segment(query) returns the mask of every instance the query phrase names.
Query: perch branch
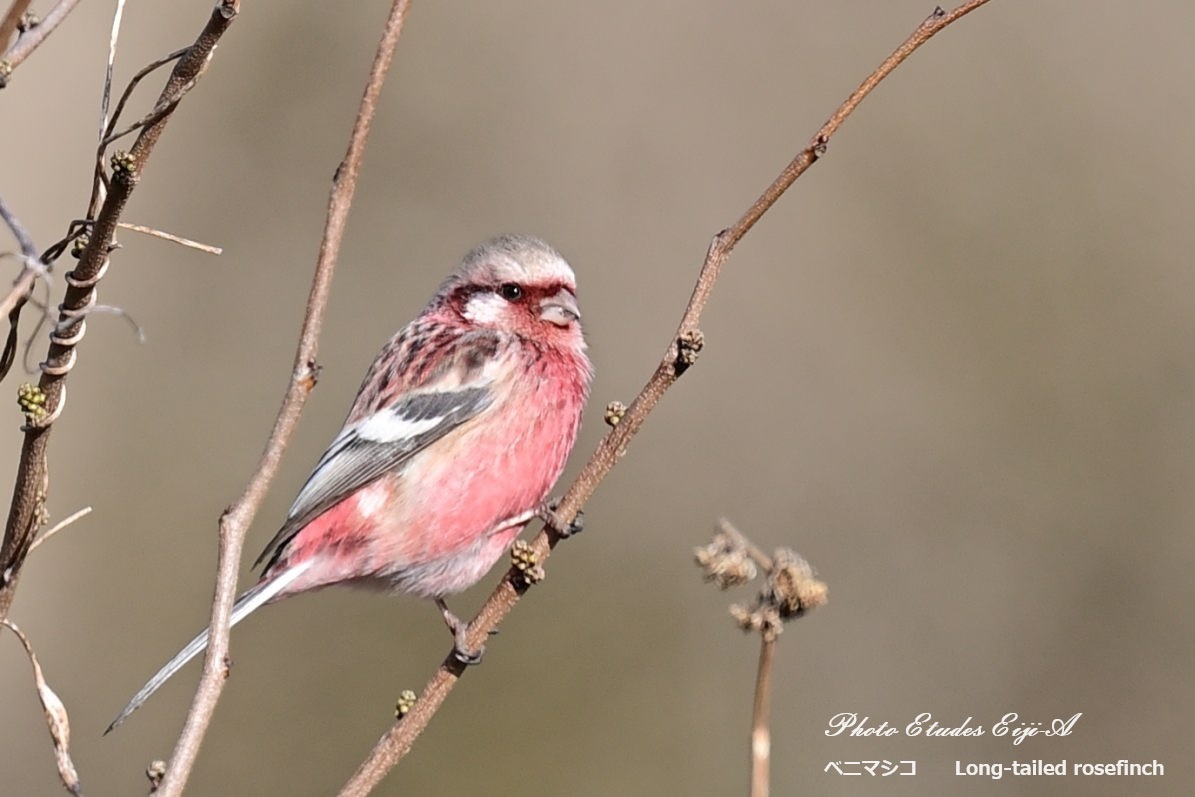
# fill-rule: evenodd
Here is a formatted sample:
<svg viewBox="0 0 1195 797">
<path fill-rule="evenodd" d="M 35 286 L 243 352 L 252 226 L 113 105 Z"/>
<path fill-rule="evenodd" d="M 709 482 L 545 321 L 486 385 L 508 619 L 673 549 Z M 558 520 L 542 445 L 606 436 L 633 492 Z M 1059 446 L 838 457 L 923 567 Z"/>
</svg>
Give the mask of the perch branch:
<svg viewBox="0 0 1195 797">
<path fill-rule="evenodd" d="M 220 519 L 217 572 L 210 627 L 210 639 L 199 684 L 184 727 L 156 794 L 160 797 L 176 797 L 183 792 L 223 687 L 226 674 L 231 610 L 236 595 L 237 575 L 246 533 L 274 477 L 307 398 L 318 380 L 318 342 L 332 279 L 367 140 L 379 98 L 410 4 L 410 0 L 394 0 L 373 62 L 345 156 L 336 171 L 330 194 L 325 228 L 288 388 L 257 468 L 240 498 L 224 511 Z"/>
<path fill-rule="evenodd" d="M 603 439 L 557 507 L 556 515 L 565 526 L 572 521 L 622 455 L 650 412 L 692 361 L 701 345 L 698 322 L 726 260 L 740 240 L 775 203 L 794 181 L 824 154 L 828 142 L 861 101 L 906 58 L 939 31 L 989 0 L 972 0 L 948 12 L 938 7 L 847 99 L 735 224 L 714 236 L 689 301 L 676 332 L 653 375 L 609 433 Z M 342 788 L 339 797 L 359 797 L 369 793 L 408 752 L 462 675 L 465 667 L 451 652 L 443 661 L 409 711 L 396 720 Z M 509 613 L 526 589 L 519 570 L 512 566 L 470 624 L 467 642 L 479 646 Z M 531 552 L 543 563 L 560 538 L 544 527 L 531 543 Z"/>
</svg>

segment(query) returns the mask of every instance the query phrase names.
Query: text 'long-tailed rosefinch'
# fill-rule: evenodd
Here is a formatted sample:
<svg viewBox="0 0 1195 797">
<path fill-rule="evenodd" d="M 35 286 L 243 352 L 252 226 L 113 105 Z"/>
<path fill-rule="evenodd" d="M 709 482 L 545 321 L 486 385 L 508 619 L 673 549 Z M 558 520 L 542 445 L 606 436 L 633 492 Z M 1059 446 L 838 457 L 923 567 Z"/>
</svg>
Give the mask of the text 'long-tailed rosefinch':
<svg viewBox="0 0 1195 797">
<path fill-rule="evenodd" d="M 592 373 L 580 325 L 574 274 L 565 260 L 546 243 L 528 236 L 503 236 L 472 250 L 442 285 L 425 309 L 382 348 L 364 379 L 345 424 L 316 465 L 288 513 L 287 519 L 257 561 L 266 563 L 259 582 L 237 599 L 231 617 L 233 625 L 264 604 L 334 584 L 362 585 L 435 599 L 455 637 L 457 651 L 464 661 L 477 654 L 464 645 L 465 625 L 447 610 L 442 597 L 469 588 L 487 572 L 531 519 L 539 515 L 575 441 Z M 182 666 L 208 646 L 206 629 L 158 672 L 125 707 L 107 730 L 122 722 Z"/>
</svg>

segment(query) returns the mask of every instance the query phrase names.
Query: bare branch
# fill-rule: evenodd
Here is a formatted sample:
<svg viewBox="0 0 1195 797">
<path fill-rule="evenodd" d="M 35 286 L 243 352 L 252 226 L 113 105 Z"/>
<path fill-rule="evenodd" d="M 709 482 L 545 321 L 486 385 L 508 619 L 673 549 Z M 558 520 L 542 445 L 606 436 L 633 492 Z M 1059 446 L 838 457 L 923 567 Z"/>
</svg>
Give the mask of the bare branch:
<svg viewBox="0 0 1195 797">
<path fill-rule="evenodd" d="M 130 97 L 142 80 L 150 74 L 163 66 L 179 59 L 188 53 L 189 47 L 171 53 L 150 63 L 135 73 L 126 86 L 110 118 L 101 129 L 94 170 L 92 194 L 88 206 L 88 219 L 93 218 L 106 198 L 107 177 L 105 173 L 103 156 L 107 146 L 113 140 L 110 135 L 124 108 Z M 133 132 L 140 127 L 132 126 L 123 135 Z M 105 91 L 109 90 L 106 83 Z"/>
<path fill-rule="evenodd" d="M 0 89 L 6 85 L 13 71 L 43 42 L 77 5 L 80 0 L 60 0 L 40 22 L 37 26 L 18 38 L 16 42 L 0 57 Z M 0 46 L 4 46 L 5 39 L 0 39 Z"/>
<path fill-rule="evenodd" d="M 24 304 L 30 299 L 37 279 L 44 279 L 49 289 L 48 265 L 38 257 L 36 245 L 15 214 L 0 196 L 0 217 L 9 228 L 21 249 L 22 270 L 14 282 L 14 287 L 0 302 L 0 316 L 7 316 L 9 320 L 9 328 L 0 358 L 0 381 L 5 377 L 15 360 L 19 320 Z"/>
<path fill-rule="evenodd" d="M 73 513 L 43 533 L 34 540 L 30 547 L 30 553 L 47 540 L 76 521 L 89 514 L 93 511 L 93 507 L 87 506 Z"/>
<path fill-rule="evenodd" d="M 751 757 L 751 782 L 750 793 L 751 797 L 768 797 L 770 789 L 770 699 L 774 654 L 776 641 L 775 635 L 761 634 L 761 648 L 757 671 L 756 687 L 753 702 L 753 715 L 750 745 Z"/>
<path fill-rule="evenodd" d="M 30 642 L 23 632 L 11 621 L 3 619 L 0 624 L 12 631 L 21 642 L 29 658 L 33 671 L 35 684 L 53 743 L 55 759 L 60 778 L 68 791 L 77 797 L 82 797 L 82 789 L 76 769 L 69 752 L 70 736 L 69 718 L 64 704 L 47 683 L 44 674 Z"/>
<path fill-rule="evenodd" d="M 147 161 L 169 119 L 178 96 L 195 82 L 205 69 L 216 44 L 239 11 L 239 0 L 219 0 L 197 40 L 177 63 L 161 93 L 156 106 L 170 109 L 142 130 L 129 152 L 113 159 L 113 176 L 103 205 L 90 227 L 89 237 L 75 269 L 65 276 L 67 287 L 59 312 L 59 322 L 51 335 L 51 342 L 38 387 L 44 400 L 45 416 L 26 427 L 14 490 L 0 554 L 0 618 L 7 618 L 20 572 L 44 510 L 43 505 L 48 484 L 47 449 L 53 421 L 61 413 L 67 375 L 76 361 L 77 347 L 86 332 L 85 315 L 96 305 L 96 287 L 107 269 L 117 223 Z"/>
<path fill-rule="evenodd" d="M 156 792 L 163 797 L 176 797 L 183 791 L 224 685 L 231 610 L 236 594 L 237 576 L 245 535 L 276 473 L 284 451 L 289 442 L 307 398 L 318 380 L 318 342 L 332 279 L 378 99 L 409 9 L 410 0 L 394 0 L 372 65 L 345 156 L 336 172 L 330 194 L 326 223 L 288 389 L 258 465 L 240 498 L 223 512 L 220 521 L 216 587 L 210 625 L 211 635 L 200 683 L 168 767 Z"/>
<path fill-rule="evenodd" d="M 702 340 L 697 324 L 725 262 L 736 245 L 799 176 L 824 154 L 829 140 L 867 94 L 912 53 L 936 33 L 969 12 L 985 4 L 988 0 L 971 0 L 948 13 L 938 7 L 876 70 L 872 72 L 839 108 L 739 220 L 713 238 L 689 302 L 677 330 L 654 374 L 601 442 L 556 509 L 556 515 L 565 525 L 572 521 L 622 455 L 648 415 L 700 352 Z M 466 669 L 450 652 L 424 688 L 411 710 L 396 721 L 342 788 L 340 797 L 360 797 L 370 792 L 408 752 Z M 513 608 L 527 588 L 516 567 L 511 568 L 469 625 L 468 642 L 473 645 L 481 644 Z M 545 526 L 531 543 L 532 553 L 542 565 L 560 539 Z"/>
<path fill-rule="evenodd" d="M 0 48 L 7 48 L 10 39 L 17 30 L 32 0 L 15 0 L 0 21 Z"/>
<path fill-rule="evenodd" d="M 0 196 L 0 218 L 8 227 L 17 241 L 23 255 L 27 258 L 36 258 L 38 253 L 32 239 L 19 220 Z"/>
<path fill-rule="evenodd" d="M 761 646 L 754 696 L 750 751 L 751 759 L 751 797 L 767 797 L 769 790 L 770 748 L 770 699 L 775 645 L 785 622 L 791 621 L 824 604 L 827 596 L 827 586 L 816 578 L 813 568 L 791 549 L 779 548 L 771 558 L 739 532 L 727 519 L 721 518 L 718 531 L 710 544 L 695 550 L 696 560 L 706 579 L 714 582 L 722 589 L 743 584 L 756 578 L 757 567 L 765 572 L 765 583 L 752 606 L 732 605 L 730 612 L 742 630 L 760 632 Z"/>
<path fill-rule="evenodd" d="M 147 226 L 131 223 L 119 222 L 117 226 L 122 229 L 126 229 L 162 239 L 204 252 L 209 254 L 220 255 L 223 251 L 221 247 L 206 244 L 189 239 Z"/>
<path fill-rule="evenodd" d="M 99 139 L 102 140 L 108 127 L 109 120 L 108 116 L 115 59 L 125 4 L 125 0 L 117 0 L 110 36 L 104 83 L 101 98 L 101 107 L 99 131 Z"/>
</svg>

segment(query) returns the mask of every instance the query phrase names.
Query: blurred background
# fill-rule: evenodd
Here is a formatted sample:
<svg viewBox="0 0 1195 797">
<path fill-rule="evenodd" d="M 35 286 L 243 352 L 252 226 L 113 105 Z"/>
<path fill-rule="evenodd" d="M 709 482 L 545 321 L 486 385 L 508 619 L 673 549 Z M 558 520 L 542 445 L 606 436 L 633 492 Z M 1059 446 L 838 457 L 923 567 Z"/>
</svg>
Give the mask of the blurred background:
<svg viewBox="0 0 1195 797">
<path fill-rule="evenodd" d="M 380 794 L 744 794 L 757 640 L 735 629 L 726 606 L 753 593 L 719 594 L 691 562 L 723 513 L 762 546 L 793 545 L 830 585 L 830 605 L 788 628 L 777 649 L 772 752 L 774 794 L 1177 794 L 1191 791 L 1192 630 L 1195 499 L 1195 251 L 1191 3 L 996 2 L 938 35 L 865 101 L 814 167 L 738 247 L 707 310 L 703 357 L 666 398 L 586 510 L 586 531 L 551 558 L 546 582 L 529 593 Z M 735 220 L 840 102 L 933 8 L 922 2 L 414 3 L 374 130 L 321 341 L 322 378 L 246 547 L 249 559 L 265 544 L 341 420 L 378 345 L 416 313 L 463 252 L 498 231 L 531 232 L 552 241 L 575 265 L 597 379 L 569 479 L 603 435 L 602 407 L 635 395 L 666 348 L 712 234 Z M 132 692 L 208 618 L 219 515 L 253 471 L 287 381 L 333 172 L 342 154 L 387 3 L 249 2 L 155 151 L 124 219 L 224 247 L 218 258 L 125 231 L 100 295 L 146 328 L 145 346 L 115 317 L 92 320 L 51 445 L 51 520 L 92 505 L 93 513 L 31 556 L 13 612 L 71 713 L 74 756 L 89 794 L 142 793 L 146 764 L 171 752 L 199 671 L 193 664 L 112 737 L 99 733 Z M 191 794 L 333 794 L 387 727 L 400 690 L 421 688 L 450 645 L 437 611 L 413 600 L 337 589 L 284 602 L 254 616 L 233 634 L 234 670 L 192 780 Z M 112 2 L 83 3 L 4 89 L 0 191 L 43 248 L 86 208 Z M 6 794 L 60 794 L 46 730 L 19 644 L 0 637 L 0 768 Z M 1069 738 L 852 739 L 824 734 L 839 711 L 903 727 L 924 711 L 943 723 L 990 727 L 1009 711 L 1035 723 L 1082 713 Z M 119 89 L 143 64 L 194 40 L 211 2 L 128 5 L 115 79 Z M 954 763 L 1162 761 L 1164 778 L 956 778 Z M 828 761 L 917 760 L 917 776 L 883 779 L 823 774 Z M 2 481 L 15 473 L 22 419 L 12 402 L 0 431 Z M 497 570 L 452 605 L 468 617 L 498 580 Z M 144 113 L 161 83 L 150 79 L 130 113 Z M 10 397 L 24 378 L 17 367 L 2 388 Z"/>
</svg>

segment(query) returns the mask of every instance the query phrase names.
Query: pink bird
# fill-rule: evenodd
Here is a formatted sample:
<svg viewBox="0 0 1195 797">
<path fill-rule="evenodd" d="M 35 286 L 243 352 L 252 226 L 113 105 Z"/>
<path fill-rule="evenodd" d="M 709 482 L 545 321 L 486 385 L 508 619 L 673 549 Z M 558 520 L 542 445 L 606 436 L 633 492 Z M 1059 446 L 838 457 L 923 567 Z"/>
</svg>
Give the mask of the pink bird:
<svg viewBox="0 0 1195 797">
<path fill-rule="evenodd" d="M 529 236 L 502 236 L 469 252 L 420 314 L 385 344 L 369 369 L 343 427 L 317 463 L 277 533 L 254 564 L 266 563 L 259 582 L 237 599 L 230 619 L 234 625 L 264 604 L 339 583 L 380 588 L 434 599 L 453 633 L 458 659 L 473 664 L 481 653 L 466 647 L 466 625 L 449 611 L 442 598 L 476 584 L 535 516 L 557 525 L 545 502 L 576 440 L 592 374 L 580 323 L 574 274 L 567 262 L 545 242 Z M 108 727 L 112 731 L 209 642 L 206 628 L 150 679 Z"/>
</svg>

